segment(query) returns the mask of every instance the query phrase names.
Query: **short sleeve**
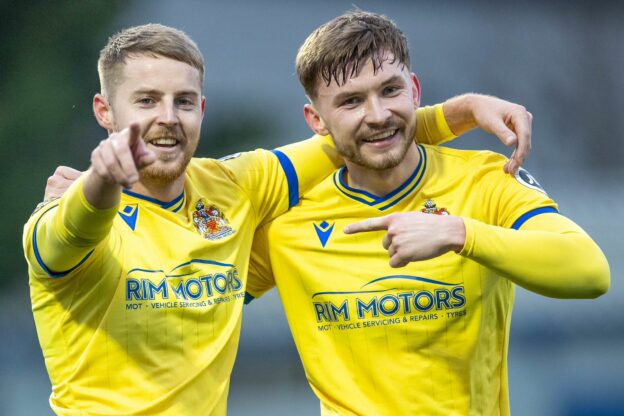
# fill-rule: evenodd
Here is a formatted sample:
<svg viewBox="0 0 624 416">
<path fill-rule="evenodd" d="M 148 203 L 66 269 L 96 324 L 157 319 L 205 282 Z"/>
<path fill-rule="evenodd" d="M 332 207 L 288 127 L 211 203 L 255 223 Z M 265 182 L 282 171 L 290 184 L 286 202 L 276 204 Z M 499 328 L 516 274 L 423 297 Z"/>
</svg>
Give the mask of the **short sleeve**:
<svg viewBox="0 0 624 416">
<path fill-rule="evenodd" d="M 523 222 L 535 215 L 548 212 L 558 212 L 558 207 L 538 182 L 529 172 L 522 168 L 514 175 L 504 173 L 503 166 L 507 159 L 503 156 L 492 152 L 480 152 L 478 157 L 470 162 L 480 165 L 480 169 L 476 165 L 474 169 L 479 171 L 475 178 L 481 191 L 483 207 L 487 210 L 485 221 L 490 224 L 510 228 L 518 229 Z"/>
<path fill-rule="evenodd" d="M 444 116 L 442 104 L 437 104 L 433 106 L 427 106 L 417 109 L 416 114 L 417 119 L 416 142 L 424 144 L 437 145 L 450 141 L 457 137 L 450 129 Z"/>
<path fill-rule="evenodd" d="M 221 159 L 222 164 L 234 176 L 237 183 L 241 186 L 252 202 L 256 211 L 260 224 L 268 222 L 298 204 L 300 196 L 319 183 L 343 164 L 329 136 L 315 136 L 310 139 L 298 142 L 269 151 L 260 149 L 250 152 L 239 153 Z"/>
</svg>

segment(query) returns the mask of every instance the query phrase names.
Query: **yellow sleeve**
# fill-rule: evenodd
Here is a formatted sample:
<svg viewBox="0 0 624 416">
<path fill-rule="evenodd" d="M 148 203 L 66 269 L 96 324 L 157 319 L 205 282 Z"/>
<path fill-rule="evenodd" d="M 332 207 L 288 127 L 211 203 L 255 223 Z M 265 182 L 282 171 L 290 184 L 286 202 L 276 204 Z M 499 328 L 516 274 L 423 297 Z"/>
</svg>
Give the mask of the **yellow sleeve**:
<svg viewBox="0 0 624 416">
<path fill-rule="evenodd" d="M 31 271 L 36 275 L 58 277 L 66 275 L 87 259 L 97 244 L 107 236 L 110 230 L 117 211 L 117 207 L 101 210 L 96 209 L 87 202 L 83 190 L 84 176 L 75 181 L 63 196 L 58 204 L 51 204 L 35 214 L 26 224 L 24 230 L 23 242 L 25 254 Z"/>
<path fill-rule="evenodd" d="M 302 196 L 308 191 L 337 169 L 343 165 L 344 161 L 335 148 L 331 136 L 323 136 L 315 135 L 312 138 L 294 143 L 275 149 L 273 152 L 278 158 L 286 175 L 289 179 L 289 184 L 296 184 L 297 195 Z"/>
<path fill-rule="evenodd" d="M 464 218 L 466 229 L 466 244 L 459 254 L 495 271 L 502 276 L 527 289 L 545 296 L 560 298 L 593 298 L 606 293 L 610 284 L 610 274 L 608 262 L 598 245 L 573 221 L 557 213 L 544 213 L 530 217 L 522 224 L 518 230 L 489 225 L 473 219 Z"/>
<path fill-rule="evenodd" d="M 416 112 L 417 119 L 416 142 L 425 144 L 438 145 L 452 140 L 456 137 L 448 125 L 443 112 L 443 104 L 437 104 L 433 106 L 427 106 L 419 108 Z"/>
<path fill-rule="evenodd" d="M 254 237 L 251 253 L 246 291 L 248 295 L 246 299 L 259 297 L 275 286 L 275 281 L 271 265 L 267 235 L 269 224 L 256 230 Z"/>
</svg>

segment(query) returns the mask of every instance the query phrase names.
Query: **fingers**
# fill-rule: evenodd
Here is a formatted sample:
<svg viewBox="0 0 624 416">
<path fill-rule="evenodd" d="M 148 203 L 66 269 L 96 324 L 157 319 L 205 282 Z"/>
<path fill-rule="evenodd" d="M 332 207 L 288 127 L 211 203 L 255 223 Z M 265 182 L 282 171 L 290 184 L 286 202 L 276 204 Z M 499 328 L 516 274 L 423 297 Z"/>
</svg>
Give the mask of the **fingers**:
<svg viewBox="0 0 624 416">
<path fill-rule="evenodd" d="M 123 140 L 111 140 L 111 145 L 104 148 L 105 152 L 103 156 L 108 157 L 106 162 L 110 162 L 110 166 L 117 182 L 118 183 L 127 188 L 139 180 L 139 176 L 137 167 L 130 147 L 123 142 Z M 132 137 L 132 129 L 130 129 L 130 137 Z M 128 139 L 128 144 L 129 144 L 132 139 Z"/>
<path fill-rule="evenodd" d="M 505 167 L 505 172 L 515 174 L 519 168 L 529 156 L 531 149 L 532 114 L 523 107 L 519 107 L 518 111 L 510 117 L 509 124 L 515 131 L 517 135 L 517 140 L 516 147 Z"/>
<path fill-rule="evenodd" d="M 107 183 L 112 184 L 118 184 L 127 188 L 131 187 L 139 178 L 137 165 L 133 155 L 131 143 L 137 144 L 139 141 L 139 129 L 138 124 L 134 123 L 131 126 L 118 133 L 113 134 L 101 142 L 98 146 L 92 153 L 91 160 L 94 172 Z"/>
<path fill-rule="evenodd" d="M 399 250 L 396 244 L 392 244 L 392 239 L 387 233 L 384 239 L 384 247 L 387 250 L 389 259 L 389 265 L 394 268 L 398 268 L 406 266 L 410 263 L 410 259 L 399 253 Z"/>
<path fill-rule="evenodd" d="M 400 268 L 405 266 L 409 264 L 409 261 L 408 261 L 404 259 L 400 256 L 396 254 L 390 258 L 389 265 L 394 268 Z"/>
<path fill-rule="evenodd" d="M 128 144 L 131 148 L 136 145 L 139 139 L 140 135 L 140 128 L 138 123 L 134 122 L 128 127 L 129 131 L 129 135 Z"/>
<path fill-rule="evenodd" d="M 496 135 L 499 140 L 508 147 L 513 146 L 517 148 L 518 144 L 521 140 L 518 139 L 518 135 L 512 130 L 509 128 L 507 123 L 503 119 L 495 118 L 489 121 L 488 125 L 489 131 Z M 506 163 L 503 170 L 507 173 L 515 172 L 516 166 L 518 159 L 514 159 L 512 155 L 512 158 Z"/>
<path fill-rule="evenodd" d="M 400 254 L 398 252 L 397 245 L 393 243 L 393 239 L 390 233 L 385 233 L 383 240 L 383 247 L 387 250 L 389 259 L 389 265 L 394 268 L 398 268 L 406 266 L 410 261 L 405 258 Z"/>
<path fill-rule="evenodd" d="M 134 122 L 129 125 L 129 137 L 128 142 L 134 162 L 135 166 L 139 170 L 155 162 L 156 158 L 156 154 L 147 148 L 146 144 L 140 138 L 140 126 L 138 123 Z"/>
<path fill-rule="evenodd" d="M 507 146 L 512 146 L 516 145 L 517 141 L 517 135 L 508 126 L 502 119 L 493 119 L 490 127 L 492 132 L 498 137 L 501 142 Z"/>
<path fill-rule="evenodd" d="M 139 170 L 155 162 L 156 160 L 156 154 L 152 151 L 148 149 L 145 143 L 141 140 L 139 140 L 136 145 L 133 151 L 134 158 L 136 166 Z"/>
<path fill-rule="evenodd" d="M 365 232 L 382 230 L 386 230 L 388 226 L 388 216 L 382 217 L 370 218 L 351 224 L 347 225 L 343 230 L 345 234 L 353 234 L 361 232 Z"/>
<path fill-rule="evenodd" d="M 384 248 L 385 249 L 389 251 L 390 256 L 392 256 L 392 253 L 390 253 L 391 246 L 392 240 L 389 234 L 387 232 L 384 236 L 382 243 Z"/>
<path fill-rule="evenodd" d="M 60 166 L 55 170 L 54 174 L 47 179 L 43 200 L 47 202 L 53 199 L 60 198 L 73 182 L 81 176 L 82 172 L 67 166 Z"/>
<path fill-rule="evenodd" d="M 58 166 L 55 171 L 53 176 L 57 176 L 68 180 L 74 181 L 79 178 L 82 174 L 83 172 L 73 168 L 66 166 Z"/>
</svg>

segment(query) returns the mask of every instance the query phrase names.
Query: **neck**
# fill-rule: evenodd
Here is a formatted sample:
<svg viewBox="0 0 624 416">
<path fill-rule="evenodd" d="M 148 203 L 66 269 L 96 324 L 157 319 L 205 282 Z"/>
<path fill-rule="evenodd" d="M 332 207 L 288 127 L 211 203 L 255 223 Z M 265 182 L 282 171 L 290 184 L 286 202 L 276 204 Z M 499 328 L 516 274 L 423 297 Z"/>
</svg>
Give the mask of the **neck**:
<svg viewBox="0 0 624 416">
<path fill-rule="evenodd" d="M 345 161 L 347 169 L 346 180 L 349 186 L 366 191 L 377 196 L 382 196 L 386 195 L 394 190 L 406 181 L 414 171 L 420 161 L 420 155 L 415 144 L 412 144 L 408 149 L 403 160 L 396 167 L 381 170 L 364 167 L 353 163 L 349 161 Z"/>
<path fill-rule="evenodd" d="M 147 178 L 141 177 L 140 181 L 134 184 L 130 190 L 132 192 L 136 193 L 165 202 L 169 202 L 175 199 L 183 192 L 185 176 L 184 174 L 170 182 L 164 183 Z"/>
</svg>

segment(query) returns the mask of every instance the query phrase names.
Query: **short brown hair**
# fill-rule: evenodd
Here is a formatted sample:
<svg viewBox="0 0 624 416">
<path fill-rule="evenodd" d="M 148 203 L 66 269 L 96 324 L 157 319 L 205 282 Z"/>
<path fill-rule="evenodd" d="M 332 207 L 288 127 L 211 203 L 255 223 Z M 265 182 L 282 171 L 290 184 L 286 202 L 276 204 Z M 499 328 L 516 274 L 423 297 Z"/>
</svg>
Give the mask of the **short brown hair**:
<svg viewBox="0 0 624 416">
<path fill-rule="evenodd" d="M 106 45 L 100 52 L 98 63 L 98 70 L 102 92 L 109 100 L 120 80 L 120 67 L 129 56 L 144 55 L 156 57 L 165 57 L 189 64 L 200 72 L 200 80 L 203 88 L 204 64 L 203 57 L 195 42 L 183 32 L 174 28 L 158 24 L 148 24 L 129 28 L 119 32 L 110 37 Z"/>
<path fill-rule="evenodd" d="M 388 54 L 392 54 L 392 63 L 397 61 L 405 67 L 410 68 L 410 61 L 407 40 L 404 34 L 388 17 L 378 14 L 357 10 L 348 12 L 330 21 L 316 29 L 306 40 L 299 50 L 296 60 L 296 68 L 299 79 L 309 97 L 315 99 L 317 82 L 323 80 L 328 86 L 334 80 L 338 85 L 343 84 L 350 78 L 358 75 L 366 60 L 371 59 L 375 73 L 388 58 Z"/>
</svg>

